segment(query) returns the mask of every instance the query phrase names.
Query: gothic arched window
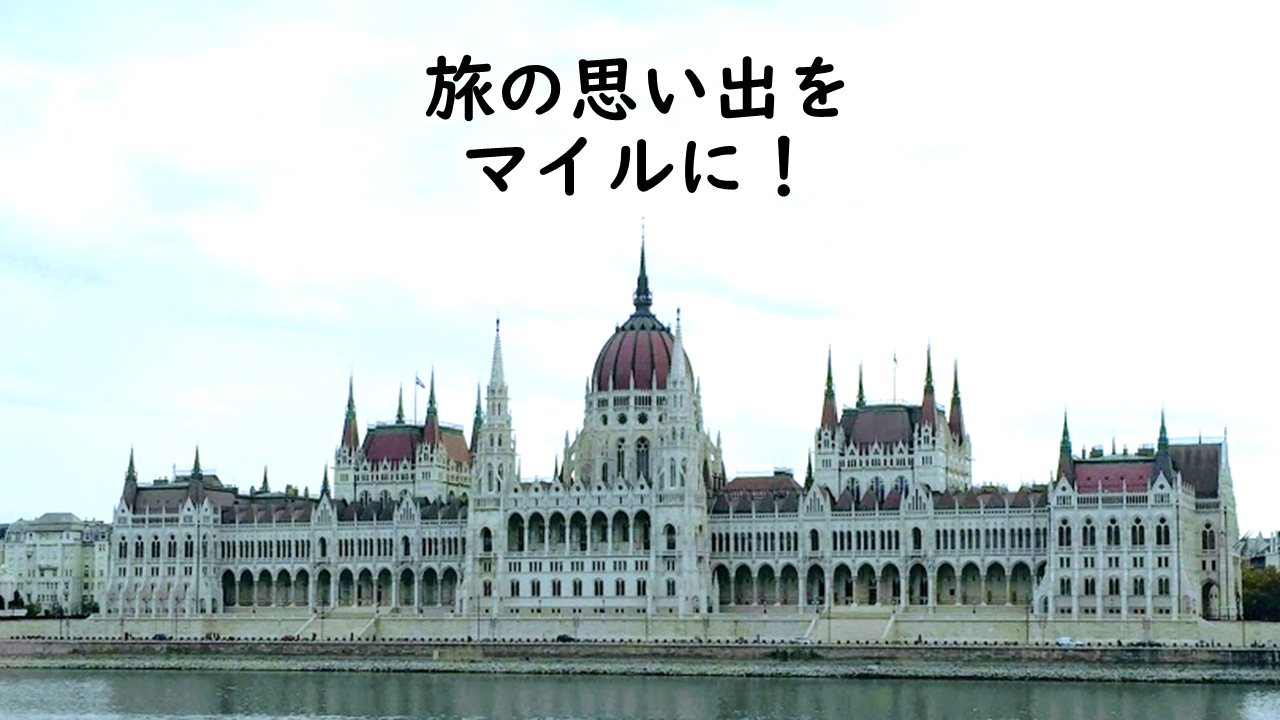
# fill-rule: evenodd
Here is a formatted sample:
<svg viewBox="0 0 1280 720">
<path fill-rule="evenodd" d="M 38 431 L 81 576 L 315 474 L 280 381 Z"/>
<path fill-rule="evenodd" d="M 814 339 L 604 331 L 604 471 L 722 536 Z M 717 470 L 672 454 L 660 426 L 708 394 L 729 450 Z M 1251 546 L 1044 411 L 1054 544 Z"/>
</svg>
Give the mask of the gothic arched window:
<svg viewBox="0 0 1280 720">
<path fill-rule="evenodd" d="M 649 442 L 647 438 L 641 437 L 636 444 L 636 461 L 637 477 L 648 479 L 650 475 L 649 456 Z"/>
</svg>

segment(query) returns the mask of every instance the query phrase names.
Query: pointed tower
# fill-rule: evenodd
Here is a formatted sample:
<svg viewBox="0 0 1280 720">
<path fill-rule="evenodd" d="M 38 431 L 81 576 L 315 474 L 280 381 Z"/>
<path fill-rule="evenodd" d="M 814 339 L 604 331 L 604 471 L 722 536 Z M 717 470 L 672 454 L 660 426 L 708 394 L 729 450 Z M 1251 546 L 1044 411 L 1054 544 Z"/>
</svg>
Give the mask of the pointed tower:
<svg viewBox="0 0 1280 720">
<path fill-rule="evenodd" d="M 436 401 L 434 374 L 434 368 L 432 368 L 429 384 L 429 398 L 423 430 L 423 441 L 428 447 L 432 447 L 442 442 L 439 424 L 438 408 Z"/>
<path fill-rule="evenodd" d="M 931 345 L 927 348 L 926 363 L 926 374 L 921 406 L 920 422 L 922 426 L 935 427 L 937 422 L 936 413 L 936 402 L 933 382 L 931 362 Z"/>
<path fill-rule="evenodd" d="M 354 454 L 359 446 L 359 441 L 356 409 L 354 401 L 353 375 L 349 379 L 349 391 L 340 449 L 349 451 Z"/>
<path fill-rule="evenodd" d="M 403 384 L 401 384 L 399 390 L 398 405 L 395 422 L 398 424 L 405 424 L 403 389 Z"/>
<path fill-rule="evenodd" d="M 201 480 L 203 477 L 200 461 L 198 444 L 195 450 L 195 454 L 193 463 L 193 467 L 190 474 L 190 478 L 193 480 Z"/>
<path fill-rule="evenodd" d="M 476 400 L 474 413 L 470 447 L 470 452 L 474 456 L 479 446 L 479 438 L 483 421 L 483 412 L 481 402 L 481 387 L 479 382 L 477 382 Z"/>
<path fill-rule="evenodd" d="M 958 360 L 953 363 L 953 388 L 948 421 L 951 434 L 958 443 L 963 443 L 965 435 L 958 378 Z"/>
<path fill-rule="evenodd" d="M 264 469 L 262 483 L 260 492 L 265 493 L 271 492 L 268 477 L 267 466 L 264 465 Z"/>
<path fill-rule="evenodd" d="M 649 286 L 646 268 L 645 251 L 645 245 L 642 238 L 642 245 L 641 249 L 639 271 L 637 279 L 637 286 L 633 297 L 635 309 L 637 314 L 651 314 L 652 296 Z"/>
<path fill-rule="evenodd" d="M 857 398 L 855 407 L 859 409 L 865 408 L 866 404 L 866 400 L 863 381 L 863 367 L 861 361 L 859 365 Z"/>
<path fill-rule="evenodd" d="M 811 490 L 813 485 L 813 471 L 812 454 L 808 455 L 804 486 L 804 491 L 807 492 Z"/>
<path fill-rule="evenodd" d="M 1074 460 L 1072 454 L 1072 446 L 1068 428 L 1067 411 L 1064 409 L 1062 433 L 1060 444 L 1060 450 L 1057 474 L 1057 480 L 1065 479 L 1069 482 L 1074 482 Z"/>
<path fill-rule="evenodd" d="M 122 496 L 125 505 L 131 509 L 134 504 L 138 490 L 138 482 L 137 473 L 134 460 L 134 451 L 131 446 L 128 466 Z"/>
<path fill-rule="evenodd" d="M 831 347 L 829 345 L 825 389 L 820 428 L 832 430 L 836 426 L 838 419 L 833 379 Z"/>
<path fill-rule="evenodd" d="M 482 492 L 500 492 L 508 480 L 514 477 L 516 470 L 515 443 L 508 403 L 508 389 L 505 378 L 500 331 L 500 321 L 496 321 L 490 380 L 486 389 L 485 410 L 480 426 L 480 438 L 475 465 Z"/>
<path fill-rule="evenodd" d="M 1165 420 L 1165 413 L 1162 407 L 1155 460 L 1153 470 L 1153 476 L 1163 475 L 1171 485 L 1174 481 L 1174 474 Z"/>
<path fill-rule="evenodd" d="M 330 490 L 328 466 L 326 462 L 320 491 L 320 497 L 330 496 L 331 491 Z"/>
</svg>

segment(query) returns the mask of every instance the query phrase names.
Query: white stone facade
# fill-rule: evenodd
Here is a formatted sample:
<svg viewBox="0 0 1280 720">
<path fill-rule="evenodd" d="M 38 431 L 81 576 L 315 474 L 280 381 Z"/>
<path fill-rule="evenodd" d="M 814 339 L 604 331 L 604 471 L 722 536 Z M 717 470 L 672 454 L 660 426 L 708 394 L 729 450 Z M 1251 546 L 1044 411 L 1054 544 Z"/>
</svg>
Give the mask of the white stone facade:
<svg viewBox="0 0 1280 720">
<path fill-rule="evenodd" d="M 857 613 L 860 605 L 911 613 L 957 605 L 1023 607 L 1028 617 L 1093 621 L 1237 617 L 1240 561 L 1226 439 L 1168 442 L 1162 420 L 1159 444 L 1132 454 L 1073 453 L 1066 432 L 1055 483 L 1012 491 L 972 485 L 972 443 L 964 425 L 957 382 L 947 410 L 935 401 L 930 359 L 920 403 L 867 403 L 860 388 L 855 406 L 837 410 L 830 364 L 810 475 L 801 486 L 785 473 L 726 481 L 721 444 L 703 426 L 700 385 L 687 356 L 678 317 L 672 329 L 653 316 L 643 253 L 632 315 L 606 343 L 585 386 L 583 428 L 567 435 L 552 478 L 522 479 L 500 337 L 495 333 L 491 373 L 466 443 L 462 429 L 440 423 L 432 389 L 426 421 L 373 425 L 360 439 L 352 389 L 334 465 L 335 483 L 314 500 L 288 493 L 241 494 L 199 470 L 141 487 L 131 466 L 113 523 L 106 614 L 152 616 L 253 612 L 281 604 L 343 613 L 371 607 L 402 614 L 537 618 L 590 615 L 703 617 L 719 613 Z"/>
</svg>

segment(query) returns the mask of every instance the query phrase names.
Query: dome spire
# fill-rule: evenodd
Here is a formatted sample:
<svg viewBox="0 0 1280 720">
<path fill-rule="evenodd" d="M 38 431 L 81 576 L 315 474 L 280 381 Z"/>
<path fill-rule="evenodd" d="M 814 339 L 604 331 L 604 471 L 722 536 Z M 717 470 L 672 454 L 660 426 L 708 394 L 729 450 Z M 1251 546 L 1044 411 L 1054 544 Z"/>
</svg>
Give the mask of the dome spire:
<svg viewBox="0 0 1280 720">
<path fill-rule="evenodd" d="M 642 217 L 642 240 L 639 271 L 637 279 L 637 286 L 633 298 L 637 314 L 649 314 L 652 303 L 652 295 L 649 286 L 646 267 L 645 248 Z"/>
</svg>

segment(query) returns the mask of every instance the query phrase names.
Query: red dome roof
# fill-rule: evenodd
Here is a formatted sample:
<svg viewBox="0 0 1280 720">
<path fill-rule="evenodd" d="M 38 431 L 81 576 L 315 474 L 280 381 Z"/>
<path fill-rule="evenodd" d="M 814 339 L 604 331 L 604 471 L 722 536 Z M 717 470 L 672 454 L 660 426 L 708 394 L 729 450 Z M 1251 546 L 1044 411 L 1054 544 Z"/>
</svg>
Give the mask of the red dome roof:
<svg viewBox="0 0 1280 720">
<path fill-rule="evenodd" d="M 648 318 L 653 327 L 634 327 L 635 316 L 625 326 L 620 327 L 606 343 L 598 355 L 593 375 L 594 390 L 619 390 L 634 389 L 641 390 L 664 389 L 671 366 L 674 339 L 671 333 L 654 318 Z"/>
<path fill-rule="evenodd" d="M 627 321 L 619 327 L 602 348 L 597 358 L 592 376 L 592 391 L 665 389 L 671 367 L 675 340 L 669 328 L 663 325 L 650 311 L 652 300 L 645 268 L 644 249 L 642 244 L 640 270 L 634 298 L 635 311 Z M 687 377 L 693 377 L 687 354 L 685 358 Z"/>
</svg>

